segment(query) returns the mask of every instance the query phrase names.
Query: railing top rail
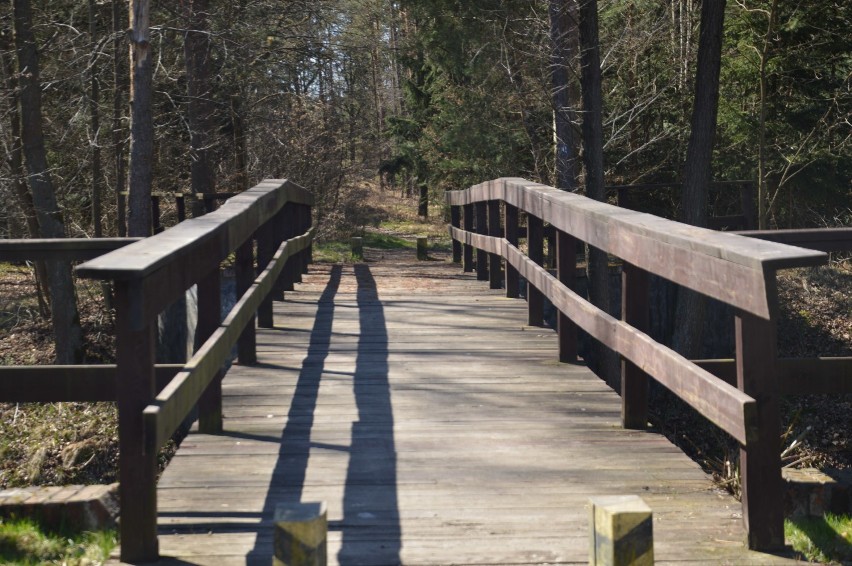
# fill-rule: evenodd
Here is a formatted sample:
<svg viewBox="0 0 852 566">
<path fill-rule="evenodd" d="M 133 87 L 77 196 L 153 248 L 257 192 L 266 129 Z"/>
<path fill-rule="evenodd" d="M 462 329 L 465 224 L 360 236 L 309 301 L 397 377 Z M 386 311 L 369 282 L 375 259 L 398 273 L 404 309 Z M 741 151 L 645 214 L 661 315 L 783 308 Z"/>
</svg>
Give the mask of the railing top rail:
<svg viewBox="0 0 852 566">
<path fill-rule="evenodd" d="M 313 197 L 310 192 L 288 180 L 267 179 L 252 188 L 229 199 L 218 210 L 201 217 L 187 220 L 168 230 L 87 262 L 77 267 L 76 271 L 79 276 L 88 278 L 126 281 L 143 279 L 169 265 L 186 262 L 190 265 L 206 264 L 219 261 L 244 241 L 262 224 L 280 210 L 283 205 L 289 202 L 312 205 Z"/>
<path fill-rule="evenodd" d="M 80 260 L 90 259 L 125 246 L 140 240 L 139 238 L 38 238 L 36 239 L 10 239 L 0 240 L 0 261 L 20 261 L 49 259 Z"/>
<path fill-rule="evenodd" d="M 548 186 L 517 178 L 501 178 L 476 185 L 465 190 L 447 192 L 449 205 L 458 206 L 491 200 L 502 200 L 549 223 L 558 229 L 645 270 L 762 317 L 770 319 L 775 308 L 772 286 L 768 288 L 766 278 L 777 269 L 824 264 L 828 261 L 826 253 L 691 226 L 643 213 L 621 208 Z"/>
</svg>

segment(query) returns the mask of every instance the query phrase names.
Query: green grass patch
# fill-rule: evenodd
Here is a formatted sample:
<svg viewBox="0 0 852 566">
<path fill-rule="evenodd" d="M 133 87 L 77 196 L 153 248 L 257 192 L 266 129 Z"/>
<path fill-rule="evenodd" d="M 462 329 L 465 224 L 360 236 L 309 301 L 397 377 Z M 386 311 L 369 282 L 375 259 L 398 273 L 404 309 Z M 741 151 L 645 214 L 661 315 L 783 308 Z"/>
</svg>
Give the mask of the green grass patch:
<svg viewBox="0 0 852 566">
<path fill-rule="evenodd" d="M 115 530 L 77 533 L 71 532 L 50 532 L 43 529 L 36 523 L 28 519 L 8 520 L 0 520 L 0 563 L 5 565 L 26 566 L 50 563 L 72 566 L 87 564 L 100 564 L 105 562 L 117 544 L 117 535 Z"/>
<path fill-rule="evenodd" d="M 313 261 L 317 263 L 344 263 L 352 261 L 351 252 L 351 247 L 348 242 L 334 241 L 326 241 L 324 242 L 314 242 L 313 247 Z"/>
<path fill-rule="evenodd" d="M 812 517 L 793 519 L 786 519 L 785 524 L 785 537 L 787 542 L 798 552 L 810 561 L 824 563 L 828 562 L 845 564 L 852 560 L 852 516 L 828 514 L 821 518 Z"/>
<path fill-rule="evenodd" d="M 365 232 L 363 236 L 363 243 L 364 247 L 368 247 L 386 250 L 391 250 L 412 249 L 416 247 L 416 241 L 407 239 L 393 235 L 370 232 Z"/>
</svg>

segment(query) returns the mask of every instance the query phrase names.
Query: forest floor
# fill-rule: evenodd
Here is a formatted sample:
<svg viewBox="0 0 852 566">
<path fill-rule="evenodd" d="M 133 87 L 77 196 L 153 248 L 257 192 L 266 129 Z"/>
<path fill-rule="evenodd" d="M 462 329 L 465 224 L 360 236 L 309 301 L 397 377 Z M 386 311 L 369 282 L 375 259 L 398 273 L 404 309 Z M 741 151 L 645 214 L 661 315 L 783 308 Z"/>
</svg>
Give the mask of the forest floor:
<svg viewBox="0 0 852 566">
<path fill-rule="evenodd" d="M 75 483 L 106 483 L 116 481 L 118 451 L 116 410 L 110 403 L 0 403 L 0 487 Z M 781 272 L 779 287 L 783 315 L 778 330 L 780 356 L 852 356 L 852 261 L 835 261 L 826 267 Z M 351 188 L 346 200 L 353 205 L 344 209 L 343 218 L 328 218 L 346 230 L 320 230 L 321 239 L 314 251 L 316 261 L 350 261 L 349 236 L 361 235 L 367 247 L 391 249 L 414 246 L 416 236 L 429 236 L 431 253 L 445 257 L 450 245 L 440 203 L 430 208 L 431 218 L 426 222 L 416 216 L 416 201 L 391 191 L 379 191 L 366 184 Z M 792 467 L 851 468 L 852 396 L 810 396 L 784 399 L 784 463 Z M 33 282 L 33 270 L 27 265 L 0 264 L 0 364 L 50 364 L 54 354 L 49 323 L 39 312 Z M 735 484 L 737 446 L 680 404 L 668 401 L 656 409 L 660 429 L 724 483 Z M 105 309 L 99 285 L 78 281 L 77 293 L 85 335 L 87 363 L 107 363 L 113 360 L 114 342 L 113 313 Z M 161 456 L 163 466 L 175 448 L 172 444 Z"/>
</svg>

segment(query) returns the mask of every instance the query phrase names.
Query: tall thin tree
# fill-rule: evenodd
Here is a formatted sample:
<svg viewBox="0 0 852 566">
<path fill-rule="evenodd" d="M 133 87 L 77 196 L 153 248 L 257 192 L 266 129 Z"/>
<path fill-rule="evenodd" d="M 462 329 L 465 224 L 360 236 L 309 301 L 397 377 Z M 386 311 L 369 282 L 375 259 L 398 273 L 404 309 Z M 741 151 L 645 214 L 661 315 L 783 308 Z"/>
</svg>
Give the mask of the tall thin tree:
<svg viewBox="0 0 852 566">
<path fill-rule="evenodd" d="M 39 58 L 33 26 L 32 10 L 29 0 L 12 0 L 14 16 L 15 38 L 19 72 L 21 132 L 22 145 L 28 172 L 28 179 L 41 235 L 46 238 L 62 238 L 66 237 L 63 217 L 58 205 L 48 162 L 42 123 L 42 104 L 39 68 Z M 56 348 L 56 363 L 61 364 L 79 363 L 83 359 L 82 336 L 70 262 L 53 260 L 47 263 L 50 297 Z"/>
<path fill-rule="evenodd" d="M 681 221 L 696 226 L 706 226 L 708 217 L 707 207 L 708 193 L 712 171 L 712 158 L 717 122 L 722 40 L 726 0 L 706 0 L 702 3 L 694 101 L 691 122 L 691 130 L 684 169 L 681 208 Z M 681 288 L 679 293 L 675 319 L 673 346 L 681 354 L 692 357 L 699 355 L 706 304 L 702 296 Z"/>
<path fill-rule="evenodd" d="M 605 201 L 603 134 L 603 100 L 597 0 L 579 0 L 578 22 L 580 43 L 581 84 L 583 106 L 582 119 L 583 159 L 585 170 L 586 195 L 594 200 Z M 605 251 L 589 246 L 588 274 L 589 278 L 589 296 L 592 304 L 605 311 L 610 311 L 609 273 L 608 256 Z M 617 390 L 619 381 L 618 361 L 614 353 L 597 343 L 597 359 L 601 360 L 598 370 L 609 384 Z"/>
<path fill-rule="evenodd" d="M 150 0 L 131 0 L 130 9 L 130 27 L 129 34 L 131 70 L 131 135 L 129 192 L 128 235 L 139 237 L 148 237 L 152 232 L 151 195 L 153 176 L 153 139 L 154 133 L 152 113 L 152 72 L 153 66 L 150 39 Z"/>
</svg>

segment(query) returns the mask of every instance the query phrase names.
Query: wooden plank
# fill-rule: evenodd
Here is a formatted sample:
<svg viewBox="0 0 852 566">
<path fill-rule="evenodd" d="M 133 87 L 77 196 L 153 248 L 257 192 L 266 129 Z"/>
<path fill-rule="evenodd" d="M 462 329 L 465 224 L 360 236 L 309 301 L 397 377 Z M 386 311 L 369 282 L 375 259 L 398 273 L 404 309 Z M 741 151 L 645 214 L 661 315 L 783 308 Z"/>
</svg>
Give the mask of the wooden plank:
<svg viewBox="0 0 852 566">
<path fill-rule="evenodd" d="M 75 365 L 65 366 L 59 365 L 37 366 L 0 366 L 0 401 L 5 402 L 113 402 L 117 400 L 116 385 L 117 371 L 115 363 L 101 365 Z M 155 368 L 156 391 L 159 392 L 184 366 L 175 364 L 157 364 Z"/>
<path fill-rule="evenodd" d="M 830 394 L 845 394 L 852 393 L 852 357 L 820 357 L 818 358 L 782 358 L 777 361 L 777 376 L 780 392 L 785 395 Z M 720 360 L 697 360 L 692 362 L 730 384 L 737 384 L 736 360 L 732 359 L 722 359 Z"/>
<path fill-rule="evenodd" d="M 8 239 L 0 240 L 0 261 L 23 261 L 56 260 L 78 261 L 91 259 L 105 254 L 141 240 L 141 238 L 58 238 L 56 239 Z"/>
<path fill-rule="evenodd" d="M 763 230 L 740 231 L 736 234 L 748 237 L 827 252 L 835 252 L 852 251 L 852 228 L 821 228 L 817 229 Z"/>
</svg>

